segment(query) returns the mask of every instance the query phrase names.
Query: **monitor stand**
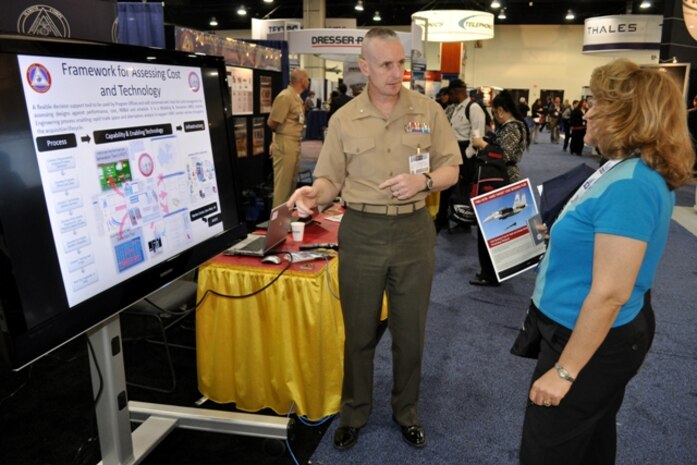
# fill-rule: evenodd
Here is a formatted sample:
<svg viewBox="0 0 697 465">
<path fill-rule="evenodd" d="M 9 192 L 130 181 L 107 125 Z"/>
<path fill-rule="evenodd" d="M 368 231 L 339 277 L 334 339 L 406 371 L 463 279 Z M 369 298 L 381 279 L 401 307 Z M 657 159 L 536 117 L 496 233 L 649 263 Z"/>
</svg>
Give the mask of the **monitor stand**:
<svg viewBox="0 0 697 465">
<path fill-rule="evenodd" d="M 123 358 L 119 317 L 117 313 L 88 332 L 88 350 L 95 353 L 89 358 L 94 397 L 99 396 L 95 406 L 103 465 L 134 465 L 139 463 L 176 427 L 190 429 L 286 440 L 291 420 L 287 418 L 196 408 L 128 401 Z M 130 421 L 142 423 L 132 432 Z"/>
</svg>

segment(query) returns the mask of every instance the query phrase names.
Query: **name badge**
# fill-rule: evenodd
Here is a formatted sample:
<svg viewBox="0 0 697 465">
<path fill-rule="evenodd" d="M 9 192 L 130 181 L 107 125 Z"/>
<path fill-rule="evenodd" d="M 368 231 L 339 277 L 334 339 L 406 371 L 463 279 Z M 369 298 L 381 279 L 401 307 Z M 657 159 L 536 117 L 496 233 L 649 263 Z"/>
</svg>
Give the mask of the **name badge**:
<svg viewBox="0 0 697 465">
<path fill-rule="evenodd" d="M 426 173 L 430 172 L 430 161 L 429 152 L 421 152 L 420 149 L 417 149 L 417 153 L 409 157 L 409 170 L 410 174 L 417 174 Z"/>
</svg>

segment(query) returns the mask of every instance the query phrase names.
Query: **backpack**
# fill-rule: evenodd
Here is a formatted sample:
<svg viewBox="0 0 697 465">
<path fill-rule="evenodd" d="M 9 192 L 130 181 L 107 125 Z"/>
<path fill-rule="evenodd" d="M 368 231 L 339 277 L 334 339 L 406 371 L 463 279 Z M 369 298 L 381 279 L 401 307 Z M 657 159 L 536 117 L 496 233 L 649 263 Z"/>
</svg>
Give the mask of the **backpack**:
<svg viewBox="0 0 697 465">
<path fill-rule="evenodd" d="M 478 195 L 484 194 L 509 184 L 509 179 L 502 149 L 494 143 L 489 143 L 486 148 L 479 150 L 475 156 L 475 174 L 471 186 L 466 186 L 462 179 L 453 187 L 448 207 L 448 219 L 457 224 L 462 225 L 476 224 L 476 216 L 469 200 Z"/>
<path fill-rule="evenodd" d="M 510 183 L 506 163 L 504 159 L 503 151 L 500 146 L 490 143 L 485 148 L 478 151 L 475 160 L 476 169 L 471 192 L 471 197 L 484 194 L 504 186 Z"/>
<path fill-rule="evenodd" d="M 491 116 L 488 111 L 477 102 L 470 100 L 470 102 L 466 105 L 465 110 L 465 115 L 468 121 L 470 121 L 470 106 L 476 103 L 483 111 L 485 115 L 485 122 L 486 126 L 485 130 L 490 130 L 492 127 L 492 121 Z"/>
</svg>

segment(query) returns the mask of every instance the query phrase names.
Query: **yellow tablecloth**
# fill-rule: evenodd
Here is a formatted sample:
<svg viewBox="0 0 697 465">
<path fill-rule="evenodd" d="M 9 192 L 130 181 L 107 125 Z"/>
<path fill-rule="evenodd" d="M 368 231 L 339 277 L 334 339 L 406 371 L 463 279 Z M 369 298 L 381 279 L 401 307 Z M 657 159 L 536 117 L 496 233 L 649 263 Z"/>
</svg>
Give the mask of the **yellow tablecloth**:
<svg viewBox="0 0 697 465">
<path fill-rule="evenodd" d="M 201 393 L 217 403 L 235 403 L 237 408 L 246 411 L 257 411 L 268 407 L 280 414 L 286 414 L 294 405 L 294 411 L 314 421 L 339 411 L 340 404 L 343 364 L 344 329 L 339 300 L 331 294 L 327 282 L 338 296 L 338 257 L 327 263 L 320 261 L 311 262 L 315 270 L 290 270 L 266 290 L 252 297 L 241 299 L 232 299 L 209 295 L 198 310 L 196 318 L 198 382 Z M 281 266 L 238 264 L 226 257 L 213 260 L 200 268 L 198 279 L 199 300 L 208 288 L 229 295 L 245 294 L 261 288 L 280 272 Z"/>
<path fill-rule="evenodd" d="M 432 218 L 435 219 L 437 214 L 439 210 L 440 196 L 440 192 L 432 192 L 425 199 L 426 203 L 426 207 L 427 207 Z"/>
</svg>

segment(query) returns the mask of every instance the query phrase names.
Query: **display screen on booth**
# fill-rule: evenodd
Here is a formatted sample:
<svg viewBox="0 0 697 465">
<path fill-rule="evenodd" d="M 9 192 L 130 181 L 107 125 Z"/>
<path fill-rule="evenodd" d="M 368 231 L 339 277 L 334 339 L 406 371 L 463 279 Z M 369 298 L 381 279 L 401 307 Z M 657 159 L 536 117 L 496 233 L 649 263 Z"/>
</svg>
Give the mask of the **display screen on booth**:
<svg viewBox="0 0 697 465">
<path fill-rule="evenodd" d="M 0 37 L 0 220 L 0 301 L 2 348 L 13 367 L 21 366 L 77 335 L 199 265 L 244 236 L 235 177 L 235 148 L 230 125 L 230 102 L 223 59 L 146 48 Z"/>
</svg>

